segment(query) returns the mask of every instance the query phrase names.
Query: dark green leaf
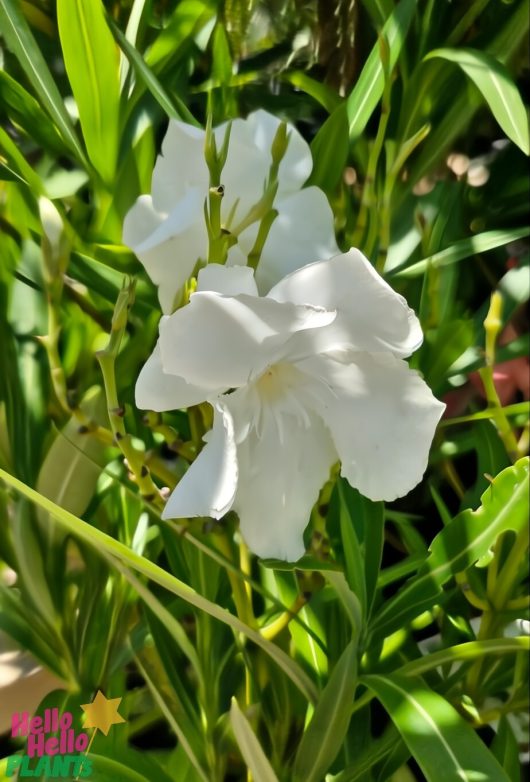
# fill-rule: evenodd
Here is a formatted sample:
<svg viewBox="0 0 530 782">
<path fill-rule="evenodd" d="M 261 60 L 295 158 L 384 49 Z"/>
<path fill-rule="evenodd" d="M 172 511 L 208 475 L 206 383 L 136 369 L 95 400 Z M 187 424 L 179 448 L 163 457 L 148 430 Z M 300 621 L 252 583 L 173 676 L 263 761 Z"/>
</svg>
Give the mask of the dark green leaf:
<svg viewBox="0 0 530 782">
<path fill-rule="evenodd" d="M 357 681 L 357 645 L 352 641 L 346 648 L 332 671 L 330 678 L 318 701 L 312 718 L 300 742 L 294 762 L 293 782 L 320 782 L 338 753 L 348 728 Z"/>
</svg>

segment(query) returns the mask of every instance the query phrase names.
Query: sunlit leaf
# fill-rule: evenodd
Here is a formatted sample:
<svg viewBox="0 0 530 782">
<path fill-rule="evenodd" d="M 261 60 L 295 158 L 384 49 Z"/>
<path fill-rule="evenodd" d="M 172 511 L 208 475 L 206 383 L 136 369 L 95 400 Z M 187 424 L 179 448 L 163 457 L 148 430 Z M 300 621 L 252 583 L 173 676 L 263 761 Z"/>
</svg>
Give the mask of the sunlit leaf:
<svg viewBox="0 0 530 782">
<path fill-rule="evenodd" d="M 69 149 L 81 163 L 86 163 L 85 157 L 75 133 L 61 96 L 47 66 L 46 62 L 39 49 L 31 31 L 18 5 L 17 0 L 4 0 L 0 5 L 0 24 L 2 32 L 9 47 L 18 59 L 40 100 L 55 123 Z"/>
<path fill-rule="evenodd" d="M 61 43 L 66 69 L 79 112 L 80 121 L 88 154 L 95 168 L 107 183 L 112 182 L 116 164 L 119 134 L 119 65 L 118 50 L 105 20 L 103 5 L 99 0 L 57 0 L 57 14 Z"/>
<path fill-rule="evenodd" d="M 509 782 L 509 778 L 494 757 L 454 708 L 442 697 L 426 687 L 420 679 L 405 679 L 395 675 L 390 676 L 370 675 L 363 678 L 363 682 L 373 691 L 386 709 L 418 764 L 429 782 L 477 782 L 488 779 Z"/>
<path fill-rule="evenodd" d="M 465 509 L 435 537 L 430 547 L 430 555 L 416 577 L 401 589 L 396 596 L 389 600 L 373 619 L 372 631 L 376 636 L 387 635 L 434 604 L 441 594 L 441 587 L 453 574 L 464 571 L 485 555 L 501 533 L 510 530 L 518 531 L 528 521 L 529 483 L 529 460 L 527 456 L 501 472 L 482 495 L 480 507 L 476 510 Z"/>
<path fill-rule="evenodd" d="M 493 114 L 508 137 L 528 155 L 530 151 L 528 120 L 524 105 L 519 92 L 508 71 L 504 65 L 486 52 L 468 48 L 451 49 L 441 48 L 429 52 L 425 59 L 440 58 L 457 64 L 475 84 L 482 94 Z"/>
</svg>

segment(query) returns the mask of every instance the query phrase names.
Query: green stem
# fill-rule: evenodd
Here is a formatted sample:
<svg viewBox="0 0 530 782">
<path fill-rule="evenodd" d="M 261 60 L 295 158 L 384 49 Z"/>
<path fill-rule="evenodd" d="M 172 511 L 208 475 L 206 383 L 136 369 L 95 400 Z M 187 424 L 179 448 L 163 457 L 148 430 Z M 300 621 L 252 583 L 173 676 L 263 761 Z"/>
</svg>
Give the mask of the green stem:
<svg viewBox="0 0 530 782">
<path fill-rule="evenodd" d="M 113 315 L 111 330 L 107 347 L 96 354 L 102 371 L 107 403 L 108 413 L 115 444 L 119 447 L 138 486 L 142 498 L 159 509 L 163 508 L 164 502 L 145 462 L 144 455 L 134 447 L 131 436 L 126 432 L 124 421 L 124 408 L 120 406 L 118 398 L 115 370 L 115 363 L 127 324 L 128 312 L 134 298 L 134 283 L 131 283 L 120 291 Z"/>
</svg>

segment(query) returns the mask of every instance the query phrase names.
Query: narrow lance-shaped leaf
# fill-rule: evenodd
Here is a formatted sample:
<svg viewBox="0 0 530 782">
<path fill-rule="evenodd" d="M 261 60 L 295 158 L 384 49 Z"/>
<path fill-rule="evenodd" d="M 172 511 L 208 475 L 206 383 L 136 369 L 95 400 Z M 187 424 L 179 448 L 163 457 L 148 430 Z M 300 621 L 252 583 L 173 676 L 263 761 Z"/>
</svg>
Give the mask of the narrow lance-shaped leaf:
<svg viewBox="0 0 530 782">
<path fill-rule="evenodd" d="M 317 133 L 312 143 L 314 168 L 308 183 L 319 186 L 328 191 L 335 186 L 344 168 L 348 153 L 348 139 L 353 140 L 362 134 L 375 108 L 382 97 L 385 81 L 383 65 L 381 61 L 380 46 L 377 41 L 367 60 L 358 80 L 349 97 L 335 109 Z M 394 68 L 398 58 L 412 19 L 416 5 L 416 0 L 401 0 L 388 19 L 381 32 L 388 45 L 390 69 Z"/>
<path fill-rule="evenodd" d="M 95 168 L 106 183 L 111 183 L 114 176 L 118 149 L 119 127 L 119 62 L 118 49 L 106 23 L 101 0 L 58 0 L 57 5 L 58 26 L 66 69 L 79 112 L 79 117 L 88 154 Z"/>
<path fill-rule="evenodd" d="M 261 746 L 248 721 L 240 709 L 236 700 L 232 698 L 230 713 L 230 719 L 233 731 L 237 742 L 244 760 L 252 774 L 253 782 L 278 782 L 275 774 Z"/>
<path fill-rule="evenodd" d="M 58 89 L 25 18 L 20 9 L 16 0 L 3 0 L 0 4 L 0 28 L 8 46 L 19 61 L 41 102 L 55 123 L 64 141 L 80 162 L 86 166 L 87 162 L 78 140 Z"/>
<path fill-rule="evenodd" d="M 192 588 L 147 559 L 137 554 L 122 543 L 61 508 L 4 470 L 0 468 L 0 479 L 31 501 L 49 513 L 66 530 L 82 540 L 108 559 L 111 564 L 117 559 L 192 605 L 246 636 L 269 655 L 300 690 L 308 700 L 315 703 L 317 695 L 314 684 L 299 666 L 281 649 L 266 639 L 262 635 L 225 609 L 206 599 Z"/>
<path fill-rule="evenodd" d="M 441 268 L 458 262 L 476 254 L 489 251 L 530 235 L 530 227 L 516 228 L 518 229 L 488 231 L 462 240 L 449 247 L 407 267 L 395 268 L 389 273 L 388 277 L 411 278 L 424 274 L 428 267 Z"/>
<path fill-rule="evenodd" d="M 440 58 L 457 64 L 475 84 L 483 96 L 497 121 L 508 137 L 528 155 L 530 150 L 528 122 L 524 105 L 519 92 L 506 67 L 494 57 L 486 52 L 468 48 L 453 49 L 441 48 L 430 52 L 424 59 Z"/>
<path fill-rule="evenodd" d="M 528 522 L 529 458 L 525 457 L 499 474 L 481 497 L 481 506 L 476 510 L 465 509 L 435 537 L 430 549 L 430 555 L 416 576 L 393 598 L 388 601 L 375 617 L 371 629 L 372 633 L 379 637 L 387 635 L 434 604 L 441 594 L 441 587 L 454 573 L 463 572 L 485 555 L 500 534 L 508 530 L 518 531 Z"/>
<path fill-rule="evenodd" d="M 477 782 L 481 780 L 494 780 L 498 782 L 509 782 L 509 778 L 492 754 L 456 710 L 441 696 L 426 687 L 420 679 L 402 678 L 396 675 L 390 676 L 371 675 L 362 678 L 362 682 L 376 694 L 397 727 L 414 758 L 422 770 L 428 782 Z"/>
<path fill-rule="evenodd" d="M 320 782 L 331 765 L 339 751 L 347 731 L 350 720 L 353 701 L 357 684 L 357 644 L 352 640 L 343 652 L 332 672 L 329 680 L 320 697 L 311 720 L 300 742 L 294 762 L 293 782 Z"/>
<path fill-rule="evenodd" d="M 109 16 L 108 20 L 110 28 L 116 40 L 127 59 L 132 66 L 138 79 L 142 82 L 169 117 L 183 120 L 196 126 L 199 124 L 178 96 L 170 98 L 151 69 L 146 63 L 141 55 Z"/>
</svg>

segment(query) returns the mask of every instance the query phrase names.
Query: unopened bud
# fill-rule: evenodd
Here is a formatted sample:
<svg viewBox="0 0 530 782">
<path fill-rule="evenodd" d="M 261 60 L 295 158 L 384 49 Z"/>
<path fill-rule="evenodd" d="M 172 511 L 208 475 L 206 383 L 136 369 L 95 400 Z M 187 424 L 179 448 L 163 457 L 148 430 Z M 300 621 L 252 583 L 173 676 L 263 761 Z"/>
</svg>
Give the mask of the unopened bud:
<svg viewBox="0 0 530 782">
<path fill-rule="evenodd" d="M 287 126 L 285 122 L 281 122 L 276 132 L 271 148 L 271 153 L 273 166 L 278 167 L 285 154 L 289 143 L 289 136 L 287 130 Z"/>
</svg>

